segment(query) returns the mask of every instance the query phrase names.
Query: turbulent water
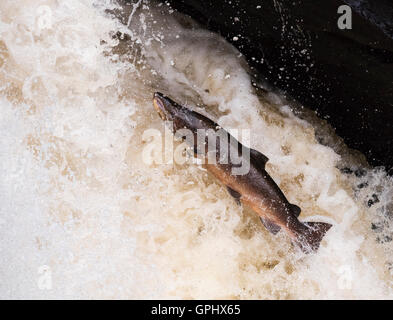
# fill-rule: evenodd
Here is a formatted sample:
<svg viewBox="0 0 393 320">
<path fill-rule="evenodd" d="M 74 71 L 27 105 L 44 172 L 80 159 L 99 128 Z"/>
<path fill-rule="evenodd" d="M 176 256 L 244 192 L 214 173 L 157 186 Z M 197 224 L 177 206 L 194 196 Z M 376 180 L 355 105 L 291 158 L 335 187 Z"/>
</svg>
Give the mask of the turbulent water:
<svg viewBox="0 0 393 320">
<path fill-rule="evenodd" d="M 59 0 L 23 1 L 1 0 L 0 5 L 0 258 L 0 298 L 173 298 L 266 299 L 393 298 L 391 266 L 393 246 L 391 224 L 393 183 L 382 168 L 365 169 L 360 156 L 348 149 L 326 124 L 302 107 L 292 105 L 270 90 L 258 89 L 241 54 L 221 37 L 204 30 L 191 20 L 175 12 L 167 5 L 140 0 L 130 5 L 108 1 Z M 149 164 L 143 161 L 143 153 L 149 142 L 143 139 L 143 133 L 150 129 L 165 130 L 152 104 L 153 91 L 164 92 L 183 104 L 199 108 L 225 128 L 251 129 L 250 145 L 270 158 L 266 169 L 282 189 L 290 202 L 302 207 L 301 220 L 325 221 L 333 224 L 316 254 L 306 255 L 293 246 L 283 231 L 273 237 L 250 209 L 237 205 L 221 184 L 196 164 Z"/>
</svg>

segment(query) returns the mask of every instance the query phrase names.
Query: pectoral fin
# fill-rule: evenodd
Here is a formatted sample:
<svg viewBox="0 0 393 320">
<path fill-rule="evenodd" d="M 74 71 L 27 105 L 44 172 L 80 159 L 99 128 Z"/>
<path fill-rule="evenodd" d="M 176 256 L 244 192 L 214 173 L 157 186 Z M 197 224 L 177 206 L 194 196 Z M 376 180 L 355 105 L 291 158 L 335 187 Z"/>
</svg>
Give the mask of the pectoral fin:
<svg viewBox="0 0 393 320">
<path fill-rule="evenodd" d="M 250 158 L 257 162 L 261 168 L 264 169 L 265 167 L 266 162 L 269 160 L 267 157 L 258 151 L 250 148 Z"/>
<path fill-rule="evenodd" d="M 273 223 L 271 220 L 264 218 L 261 217 L 260 219 L 262 223 L 271 233 L 275 235 L 280 231 L 281 227 Z"/>
<path fill-rule="evenodd" d="M 240 201 L 241 195 L 240 193 L 227 186 L 227 189 L 230 195 L 235 199 L 237 204 L 240 205 Z"/>
</svg>

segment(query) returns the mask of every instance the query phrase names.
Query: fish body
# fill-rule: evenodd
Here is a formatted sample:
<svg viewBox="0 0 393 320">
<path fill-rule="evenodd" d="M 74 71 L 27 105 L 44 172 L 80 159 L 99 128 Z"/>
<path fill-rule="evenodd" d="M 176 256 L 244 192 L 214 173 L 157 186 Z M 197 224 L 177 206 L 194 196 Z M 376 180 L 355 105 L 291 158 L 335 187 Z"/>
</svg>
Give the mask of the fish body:
<svg viewBox="0 0 393 320">
<path fill-rule="evenodd" d="M 304 252 L 308 253 L 317 250 L 324 235 L 330 229 L 331 224 L 320 222 L 308 222 L 304 223 L 298 220 L 301 209 L 297 206 L 289 203 L 284 194 L 264 168 L 268 158 L 258 151 L 248 148 L 243 145 L 211 119 L 199 113 L 178 104 L 165 95 L 158 92 L 154 94 L 153 105 L 163 120 L 172 121 L 174 133 L 187 129 L 191 136 L 187 138 L 189 143 L 193 147 L 195 156 L 203 155 L 207 160 L 203 165 L 208 171 L 225 185 L 230 193 L 237 201 L 249 206 L 259 215 L 262 222 L 269 231 L 275 235 L 282 228 Z M 234 173 L 235 169 L 244 169 L 248 170 L 238 170 L 239 174 Z M 200 131 L 205 133 L 201 139 Z"/>
</svg>

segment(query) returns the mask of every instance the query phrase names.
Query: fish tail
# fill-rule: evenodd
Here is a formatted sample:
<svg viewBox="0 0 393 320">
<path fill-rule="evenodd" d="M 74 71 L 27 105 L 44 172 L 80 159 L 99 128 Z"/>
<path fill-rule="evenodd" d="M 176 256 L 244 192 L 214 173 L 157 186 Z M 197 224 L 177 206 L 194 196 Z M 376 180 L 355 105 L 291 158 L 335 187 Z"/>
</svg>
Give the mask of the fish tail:
<svg viewBox="0 0 393 320">
<path fill-rule="evenodd" d="M 296 238 L 296 242 L 304 253 L 309 253 L 317 251 L 323 238 L 326 233 L 332 226 L 331 224 L 322 222 L 307 222 L 302 224 L 305 226 L 303 231 L 297 234 Z"/>
</svg>

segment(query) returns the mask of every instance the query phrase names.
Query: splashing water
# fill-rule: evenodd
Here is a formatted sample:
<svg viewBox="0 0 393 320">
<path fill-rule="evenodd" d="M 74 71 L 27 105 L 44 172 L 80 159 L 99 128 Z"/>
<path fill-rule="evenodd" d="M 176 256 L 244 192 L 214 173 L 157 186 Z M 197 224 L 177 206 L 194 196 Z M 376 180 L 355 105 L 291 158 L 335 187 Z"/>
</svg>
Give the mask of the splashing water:
<svg viewBox="0 0 393 320">
<path fill-rule="evenodd" d="M 303 108 L 292 105 L 270 90 L 259 90 L 252 85 L 253 79 L 245 62 L 237 50 L 220 37 L 201 28 L 193 21 L 175 12 L 167 5 L 142 0 L 129 4 L 110 1 L 15 1 L 5 0 L 0 3 L 0 128 L 2 138 L 0 142 L 0 233 L 1 239 L 0 298 L 234 298 L 239 299 L 392 298 L 392 232 L 391 225 L 393 183 L 382 168 L 366 169 L 360 166 L 361 158 L 343 145 L 341 139 L 333 135 L 328 125 Z M 184 104 L 200 108 L 226 128 L 247 128 L 251 130 L 251 146 L 269 156 L 267 169 L 291 202 L 302 207 L 301 219 L 331 222 L 333 226 L 316 254 L 305 255 L 291 245 L 290 241 L 282 232 L 274 236 L 264 229 L 259 220 L 249 209 L 238 206 L 221 184 L 195 165 L 148 165 L 142 161 L 144 131 L 153 128 L 163 131 L 164 127 L 151 103 L 153 91 L 162 91 Z"/>
</svg>

